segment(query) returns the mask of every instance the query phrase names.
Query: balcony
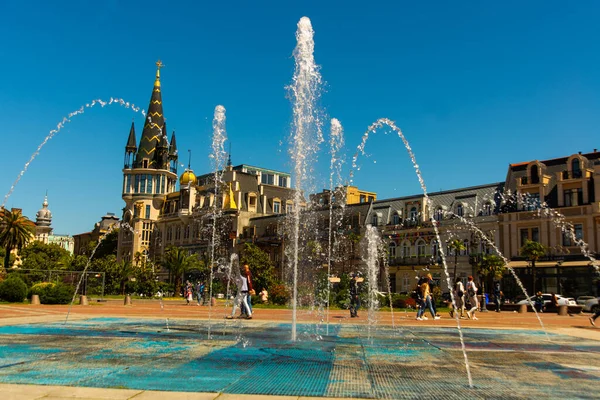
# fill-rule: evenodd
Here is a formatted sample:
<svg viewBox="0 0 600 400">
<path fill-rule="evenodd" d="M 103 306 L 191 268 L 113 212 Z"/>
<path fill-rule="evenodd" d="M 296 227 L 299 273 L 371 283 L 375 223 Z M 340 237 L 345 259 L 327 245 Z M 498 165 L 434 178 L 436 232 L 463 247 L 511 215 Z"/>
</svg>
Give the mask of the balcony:
<svg viewBox="0 0 600 400">
<path fill-rule="evenodd" d="M 562 171 L 562 179 L 564 180 L 575 179 L 579 179 L 583 177 L 583 172 L 580 170 L 575 170 L 573 171 Z"/>
</svg>

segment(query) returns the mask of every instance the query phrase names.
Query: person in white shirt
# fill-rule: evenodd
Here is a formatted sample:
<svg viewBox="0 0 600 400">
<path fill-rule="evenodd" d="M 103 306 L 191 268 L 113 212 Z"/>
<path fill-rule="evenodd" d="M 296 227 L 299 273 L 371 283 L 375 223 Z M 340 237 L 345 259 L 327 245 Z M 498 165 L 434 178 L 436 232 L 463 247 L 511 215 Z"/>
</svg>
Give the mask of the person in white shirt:
<svg viewBox="0 0 600 400">
<path fill-rule="evenodd" d="M 466 287 L 467 302 L 471 305 L 471 309 L 467 313 L 467 317 L 470 319 L 476 320 L 478 319 L 475 315 L 476 310 L 478 309 L 478 305 L 477 292 L 478 290 L 473 280 L 473 277 L 469 275 L 468 280 Z"/>
</svg>

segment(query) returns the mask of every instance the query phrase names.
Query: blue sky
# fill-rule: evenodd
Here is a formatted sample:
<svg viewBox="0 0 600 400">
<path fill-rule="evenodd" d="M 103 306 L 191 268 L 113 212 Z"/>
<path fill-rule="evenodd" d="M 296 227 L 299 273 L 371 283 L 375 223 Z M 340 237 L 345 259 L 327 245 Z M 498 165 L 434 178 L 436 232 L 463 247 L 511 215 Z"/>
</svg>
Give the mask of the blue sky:
<svg viewBox="0 0 600 400">
<path fill-rule="evenodd" d="M 344 126 L 348 164 L 367 126 L 382 116 L 396 121 L 412 145 L 430 192 L 503 181 L 510 163 L 558 157 L 600 148 L 596 135 L 600 121 L 600 75 L 599 71 L 600 4 L 592 1 L 421 2 L 303 2 L 270 1 L 178 2 L 177 6 L 157 1 L 53 2 L 4 0 L 0 51 L 2 146 L 0 185 L 3 199 L 26 161 L 62 117 L 95 98 L 119 97 L 147 109 L 158 58 L 166 64 L 162 74 L 163 103 L 169 130 L 175 129 L 183 164 L 187 164 L 187 148 L 192 150 L 192 168 L 198 173 L 208 173 L 212 115 L 218 103 L 227 108 L 227 130 L 234 164 L 244 163 L 291 172 L 287 151 L 292 108 L 284 90 L 292 79 L 296 24 L 303 15 L 311 19 L 315 33 L 315 56 L 326 84 L 321 104 L 327 116 L 338 118 Z M 20 208 L 33 220 L 47 189 L 55 233 L 75 234 L 87 231 L 108 211 L 120 216 L 123 155 L 130 124 L 134 117 L 139 141 L 143 116 L 117 106 L 91 109 L 76 117 L 44 147 L 5 205 Z M 421 192 L 412 167 L 399 138 L 379 132 L 370 138 L 354 183 L 387 199 Z M 327 150 L 321 152 L 322 187 L 328 187 Z"/>
</svg>

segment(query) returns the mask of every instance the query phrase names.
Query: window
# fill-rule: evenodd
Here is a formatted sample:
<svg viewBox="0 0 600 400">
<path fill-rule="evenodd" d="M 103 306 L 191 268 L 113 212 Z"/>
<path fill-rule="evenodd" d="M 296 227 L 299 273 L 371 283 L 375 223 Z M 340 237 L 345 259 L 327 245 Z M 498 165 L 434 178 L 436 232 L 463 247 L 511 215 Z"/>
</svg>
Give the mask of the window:
<svg viewBox="0 0 600 400">
<path fill-rule="evenodd" d="M 528 229 L 520 229 L 520 236 L 521 240 L 520 241 L 522 247 L 528 239 Z"/>
<path fill-rule="evenodd" d="M 539 170 L 537 165 L 533 165 L 530 170 L 531 178 L 531 183 L 534 184 L 538 184 L 539 182 Z"/>
<path fill-rule="evenodd" d="M 146 219 L 150 219 L 151 206 L 150 205 L 146 205 L 145 212 L 145 217 Z"/>
<path fill-rule="evenodd" d="M 281 202 L 279 201 L 273 201 L 273 213 L 277 214 L 281 213 Z"/>
<path fill-rule="evenodd" d="M 396 247 L 397 247 L 395 242 L 390 242 L 388 247 L 389 251 L 388 258 L 390 263 L 391 262 L 396 258 Z"/>
<path fill-rule="evenodd" d="M 464 248 L 465 249 L 461 251 L 461 255 L 468 255 L 469 253 L 469 240 L 467 239 L 466 238 L 463 242 Z"/>
<path fill-rule="evenodd" d="M 539 242 L 539 229 L 538 227 L 534 227 L 532 228 L 524 228 L 520 229 L 521 246 L 523 246 L 527 240 L 530 240 L 535 242 Z"/>
<path fill-rule="evenodd" d="M 580 167 L 580 163 L 579 159 L 576 158 L 572 160 L 572 165 L 571 163 L 572 168 L 572 172 L 573 178 L 580 178 L 582 175 Z"/>
<path fill-rule="evenodd" d="M 139 192 L 140 180 L 140 175 L 135 175 L 135 179 L 134 184 L 133 193 L 141 193 Z"/>
<path fill-rule="evenodd" d="M 286 213 L 292 213 L 293 209 L 293 203 L 291 202 L 287 202 L 286 205 Z"/>
<path fill-rule="evenodd" d="M 456 215 L 463 217 L 464 215 L 464 209 L 462 204 L 458 204 L 456 208 Z"/>
<path fill-rule="evenodd" d="M 539 242 L 539 228 L 535 227 L 536 228 L 531 228 L 531 240 L 535 242 Z"/>
<path fill-rule="evenodd" d="M 485 217 L 486 216 L 492 215 L 492 206 L 490 202 L 485 202 L 483 206 L 482 213 Z"/>
<path fill-rule="evenodd" d="M 366 201 L 366 196 L 364 195 L 360 195 L 360 203 L 365 203 Z"/>
<path fill-rule="evenodd" d="M 574 224 L 572 229 L 566 229 L 563 233 L 563 246 L 574 246 L 577 244 L 574 242 L 583 239 L 583 224 Z M 573 240 L 574 235 L 575 241 Z"/>
<path fill-rule="evenodd" d="M 434 219 L 437 221 L 441 221 L 443 218 L 443 209 L 440 207 L 439 207 L 435 210 Z"/>
<path fill-rule="evenodd" d="M 159 193 L 164 194 L 165 192 L 165 178 L 164 176 L 160 176 L 160 180 Z"/>
<path fill-rule="evenodd" d="M 425 252 L 426 244 L 423 240 L 419 240 L 417 243 L 417 254 L 420 258 L 421 257 L 425 256 Z"/>
<path fill-rule="evenodd" d="M 125 178 L 125 193 L 130 193 L 131 191 L 131 175 L 127 174 Z"/>
<path fill-rule="evenodd" d="M 273 185 L 274 183 L 274 174 L 270 174 L 262 173 L 261 178 L 261 182 L 262 184 L 266 184 Z"/>
<path fill-rule="evenodd" d="M 418 212 L 416 207 L 412 207 L 410 211 L 410 212 L 409 216 L 411 221 L 416 221 L 417 219 Z"/>
<path fill-rule="evenodd" d="M 408 241 L 404 241 L 402 244 L 402 257 L 404 257 L 405 258 L 410 257 L 410 244 Z"/>
<path fill-rule="evenodd" d="M 395 225 L 399 225 L 400 223 L 400 218 L 398 214 L 396 213 L 394 213 L 392 217 L 392 224 Z"/>
<path fill-rule="evenodd" d="M 380 221 L 380 215 L 377 213 L 373 213 L 372 216 L 372 220 L 371 222 L 372 226 L 378 226 Z"/>
<path fill-rule="evenodd" d="M 369 202 L 374 202 L 375 200 L 376 199 L 372 196 L 369 196 L 368 199 Z"/>
<path fill-rule="evenodd" d="M 190 236 L 190 225 L 186 225 L 185 229 L 184 230 L 184 239 L 188 239 Z"/>
<path fill-rule="evenodd" d="M 144 168 L 148 168 L 148 159 L 143 159 L 142 166 Z"/>
<path fill-rule="evenodd" d="M 282 187 L 287 187 L 287 177 L 281 176 L 279 176 L 279 186 Z"/>
<path fill-rule="evenodd" d="M 147 193 L 153 194 L 153 177 L 152 175 L 148 175 L 147 178 Z"/>
<path fill-rule="evenodd" d="M 146 175 L 141 175 L 140 178 L 140 193 L 146 193 Z"/>
<path fill-rule="evenodd" d="M 249 211 L 254 212 L 256 211 L 257 205 L 257 198 L 255 194 L 250 194 L 248 198 L 248 207 Z"/>
<path fill-rule="evenodd" d="M 576 188 L 574 189 L 568 189 L 564 191 L 564 205 L 565 207 L 581 205 L 583 204 L 583 195 L 582 188 Z"/>
<path fill-rule="evenodd" d="M 525 208 L 526 210 L 533 211 L 539 209 L 541 206 L 540 198 L 540 194 L 538 193 L 527 193 L 525 197 L 525 203 L 526 201 Z"/>
<path fill-rule="evenodd" d="M 431 243 L 431 254 L 435 257 L 439 256 L 438 255 L 438 245 L 437 240 L 433 240 Z"/>
</svg>

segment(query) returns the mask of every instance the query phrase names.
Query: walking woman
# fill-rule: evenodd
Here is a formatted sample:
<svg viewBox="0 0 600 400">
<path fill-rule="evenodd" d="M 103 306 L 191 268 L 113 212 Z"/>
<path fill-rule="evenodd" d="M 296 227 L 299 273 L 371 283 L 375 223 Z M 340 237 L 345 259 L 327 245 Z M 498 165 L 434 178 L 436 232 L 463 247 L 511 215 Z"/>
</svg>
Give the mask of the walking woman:
<svg viewBox="0 0 600 400">
<path fill-rule="evenodd" d="M 465 307 L 464 298 L 464 287 L 461 278 L 456 277 L 455 284 L 453 290 L 454 298 L 456 306 L 456 310 L 453 310 L 450 311 L 450 317 L 453 318 L 454 316 L 454 311 L 457 313 L 460 311 L 460 319 L 464 318 Z"/>
<path fill-rule="evenodd" d="M 467 317 L 470 319 L 476 320 L 478 319 L 475 315 L 476 310 L 478 309 L 478 305 L 477 292 L 478 290 L 473 280 L 473 276 L 469 276 L 468 281 L 466 286 L 466 290 L 468 299 L 467 302 L 470 303 L 471 308 L 467 313 Z"/>
</svg>

